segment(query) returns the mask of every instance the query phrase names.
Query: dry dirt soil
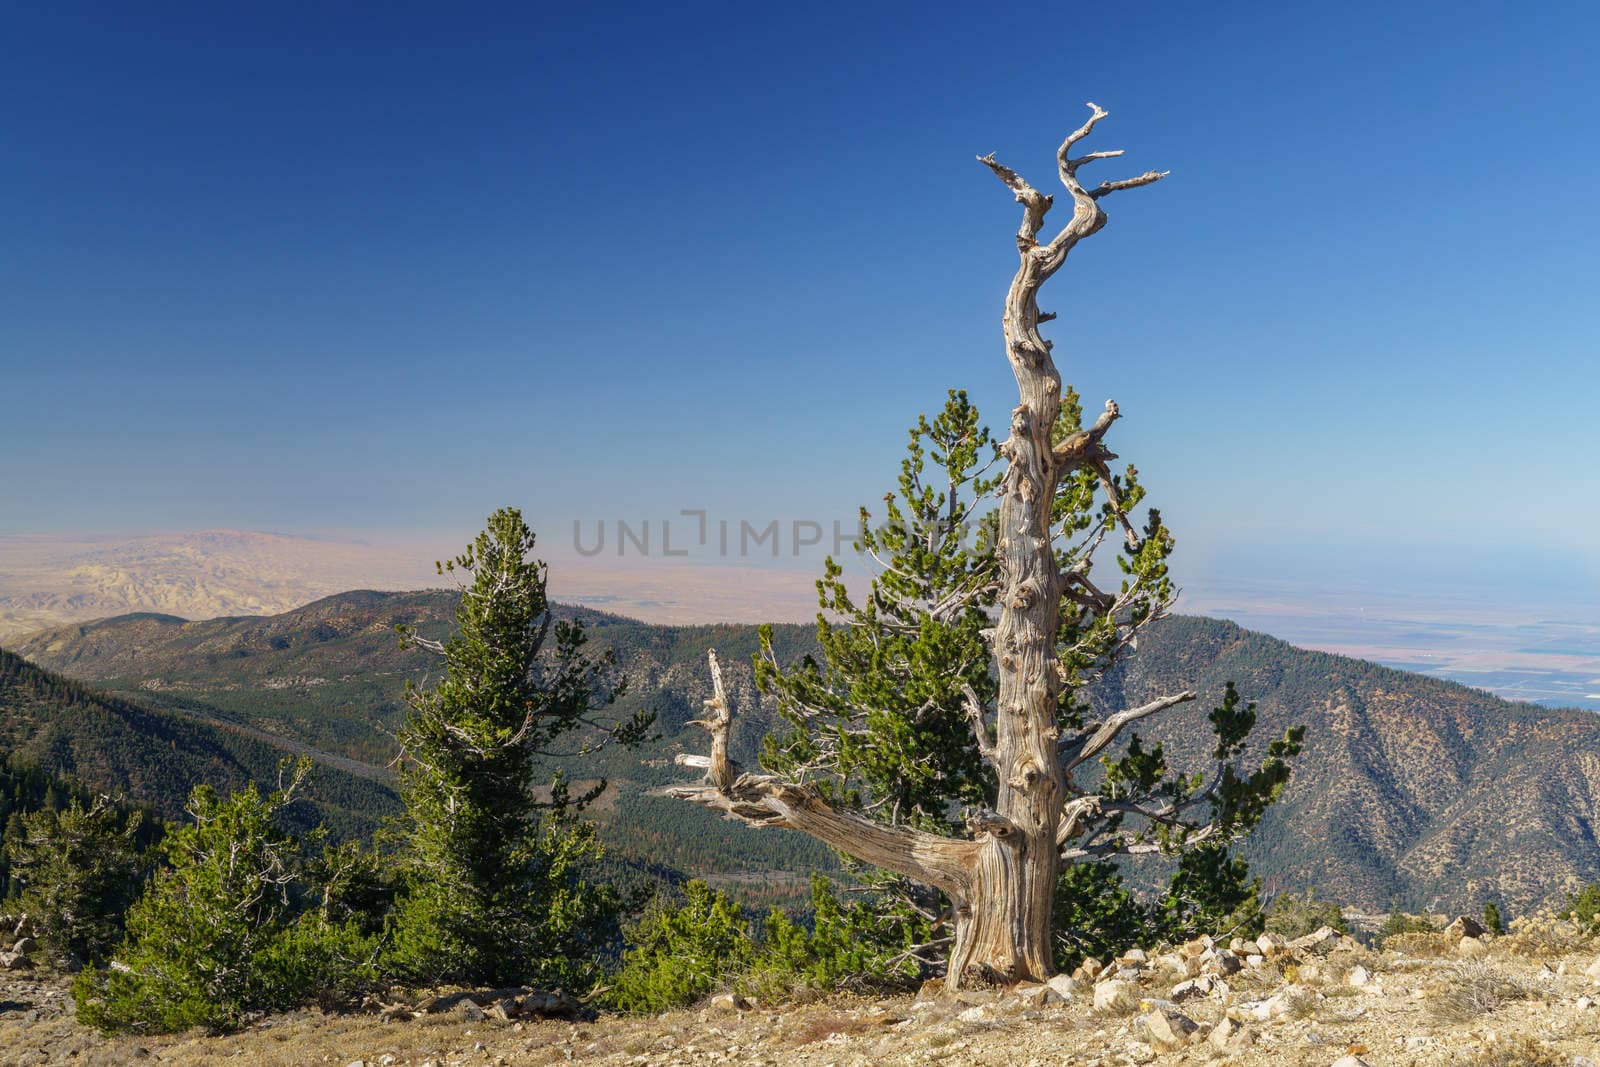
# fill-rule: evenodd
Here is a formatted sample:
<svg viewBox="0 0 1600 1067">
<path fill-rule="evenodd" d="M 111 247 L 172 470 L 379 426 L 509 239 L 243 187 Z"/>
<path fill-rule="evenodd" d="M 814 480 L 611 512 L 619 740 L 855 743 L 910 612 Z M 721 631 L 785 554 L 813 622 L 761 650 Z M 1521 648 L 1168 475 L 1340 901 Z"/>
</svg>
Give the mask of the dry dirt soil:
<svg viewBox="0 0 1600 1067">
<path fill-rule="evenodd" d="M 933 1064 L 1020 1067 L 1116 1067 L 1121 1064 L 1352 1067 L 1600 1067 L 1600 973 L 1594 945 L 1511 944 L 1509 938 L 1470 944 L 1467 952 L 1441 935 L 1416 935 L 1404 949 L 1374 953 L 1345 940 L 1331 951 L 1277 956 L 1227 977 L 1227 989 L 1172 1002 L 1176 977 L 1153 963 L 1131 978 L 1120 1002 L 1095 1009 L 1092 984 L 1062 1001 L 1040 989 L 948 995 L 931 988 L 916 997 L 876 999 L 825 996 L 802 1004 L 704 1007 L 647 1017 L 603 1015 L 592 1021 L 498 1021 L 467 1008 L 390 1022 L 375 1014 L 302 1012 L 267 1017 L 235 1035 L 102 1036 L 76 1023 L 65 979 L 32 972 L 0 974 L 0 1064 L 240 1064 L 386 1067 L 521 1064 L 667 1065 L 738 1064 L 802 1067 Z M 1160 1039 L 1192 1025 L 1176 1043 Z"/>
</svg>

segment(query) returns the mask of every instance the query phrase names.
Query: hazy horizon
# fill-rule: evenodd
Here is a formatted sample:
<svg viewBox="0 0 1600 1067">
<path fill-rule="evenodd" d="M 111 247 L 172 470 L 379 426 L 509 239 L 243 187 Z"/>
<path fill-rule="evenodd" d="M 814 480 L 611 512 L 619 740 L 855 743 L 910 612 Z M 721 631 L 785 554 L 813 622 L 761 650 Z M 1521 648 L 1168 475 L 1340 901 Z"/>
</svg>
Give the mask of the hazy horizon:
<svg viewBox="0 0 1600 1067">
<path fill-rule="evenodd" d="M 1600 710 L 1600 602 L 1575 585 L 1561 602 L 1508 601 L 1490 584 L 1399 595 L 1383 587 L 1379 573 L 1365 583 L 1328 576 L 1278 573 L 1261 558 L 1240 576 L 1214 571 L 1184 582 L 1176 611 L 1224 618 L 1304 647 L 1343 654 L 1474 685 L 1510 699 Z M 0 535 L 0 640 L 50 624 L 149 609 L 195 618 L 218 614 L 273 614 L 353 588 L 404 589 L 449 587 L 433 570 L 432 561 L 461 550 L 473 532 L 398 542 L 327 534 L 316 538 L 264 531 L 209 530 L 180 533 L 94 536 Z M 542 541 L 540 554 L 549 564 L 552 598 L 661 624 L 810 622 L 818 612 L 814 585 L 827 545 L 780 562 L 660 556 L 658 527 L 657 555 L 588 556 Z M 873 568 L 847 548 L 840 557 L 853 584 L 860 589 Z M 199 614 L 176 609 L 185 603 L 210 606 Z"/>
</svg>

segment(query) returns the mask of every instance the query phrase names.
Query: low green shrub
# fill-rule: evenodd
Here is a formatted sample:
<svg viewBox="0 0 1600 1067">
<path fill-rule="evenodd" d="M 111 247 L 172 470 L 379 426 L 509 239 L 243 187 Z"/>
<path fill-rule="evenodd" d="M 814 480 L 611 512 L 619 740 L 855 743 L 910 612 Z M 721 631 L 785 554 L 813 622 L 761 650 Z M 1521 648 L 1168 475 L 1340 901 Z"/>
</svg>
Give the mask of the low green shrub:
<svg viewBox="0 0 1600 1067">
<path fill-rule="evenodd" d="M 1394 947 L 1390 945 L 1392 939 L 1412 934 L 1430 934 L 1436 932 L 1436 927 L 1431 920 L 1423 916 L 1404 913 L 1397 910 L 1391 912 L 1380 929 L 1378 935 L 1378 943 L 1380 947 Z"/>
<path fill-rule="evenodd" d="M 40 944 L 54 963 L 67 965 L 101 962 L 122 936 L 125 913 L 139 893 L 147 866 L 140 843 L 145 831 L 145 815 L 101 796 L 87 805 L 74 796 L 65 809 L 34 811 L 20 816 L 20 833 L 8 842 L 11 877 L 23 887 L 19 902 L 21 910 L 33 918 Z"/>
<path fill-rule="evenodd" d="M 812 926 L 808 929 L 775 908 L 766 919 L 756 958 L 740 983 L 740 989 L 766 1000 L 785 999 L 810 992 L 850 988 L 883 990 L 913 986 L 921 975 L 921 964 L 907 949 L 912 947 L 904 942 L 910 933 L 928 935 L 927 925 L 908 920 L 880 901 L 865 898 L 843 906 L 827 878 L 811 878 Z"/>
<path fill-rule="evenodd" d="M 706 996 L 746 969 L 755 957 L 755 942 L 741 908 L 720 891 L 713 891 L 703 882 L 693 880 L 684 886 L 684 904 L 674 907 L 660 899 L 653 903 L 639 923 L 626 932 L 628 946 L 610 995 L 613 1005 L 627 1011 L 651 1012 L 691 1003 Z"/>
<path fill-rule="evenodd" d="M 86 968 L 72 987 L 80 1020 L 103 1031 L 170 1032 L 200 1027 L 219 1032 L 237 1028 L 253 1013 L 280 1009 L 356 991 L 372 982 L 375 942 L 349 921 L 330 921 L 319 912 L 298 909 L 303 843 L 276 825 L 310 766 L 302 760 L 288 785 L 264 797 L 253 785 L 222 800 L 207 786 L 195 787 L 187 808 L 193 822 L 169 831 L 162 847 L 167 862 L 128 913 L 126 938 L 108 969 Z"/>
<path fill-rule="evenodd" d="M 812 878 L 812 920 L 809 928 L 774 908 L 757 931 L 729 897 L 695 880 L 684 886 L 684 903 L 674 906 L 659 899 L 627 934 L 628 946 L 610 995 L 612 1005 L 627 1011 L 658 1011 L 693 1003 L 720 989 L 734 990 L 767 1001 L 794 999 L 813 992 L 846 989 L 907 989 L 920 978 L 921 965 L 904 942 L 915 933 L 927 933 L 925 928 L 901 920 L 873 898 L 842 904 L 827 878 Z"/>
<path fill-rule="evenodd" d="M 1278 896 L 1268 909 L 1264 926 L 1266 931 L 1290 940 L 1312 933 L 1325 926 L 1345 934 L 1349 934 L 1349 927 L 1338 905 L 1317 899 L 1315 890 L 1307 890 L 1304 895 L 1286 893 Z"/>
<path fill-rule="evenodd" d="M 1106 861 L 1082 862 L 1067 865 L 1057 880 L 1053 912 L 1055 965 L 1068 972 L 1085 958 L 1110 959 L 1131 948 L 1181 943 L 1207 934 L 1225 940 L 1233 936 L 1253 937 L 1262 931 L 1264 918 L 1260 900 L 1261 879 L 1251 877 L 1247 862 L 1221 845 L 1203 844 L 1183 852 L 1161 895 L 1144 900 L 1126 885 L 1116 864 Z"/>
<path fill-rule="evenodd" d="M 1141 947 L 1148 940 L 1149 916 L 1146 907 L 1125 884 L 1115 863 L 1101 861 L 1074 863 L 1066 866 L 1057 880 L 1053 911 L 1055 965 L 1063 971 L 1069 971 L 1087 957 L 1104 959 L 1117 956 L 1131 947 Z"/>
</svg>

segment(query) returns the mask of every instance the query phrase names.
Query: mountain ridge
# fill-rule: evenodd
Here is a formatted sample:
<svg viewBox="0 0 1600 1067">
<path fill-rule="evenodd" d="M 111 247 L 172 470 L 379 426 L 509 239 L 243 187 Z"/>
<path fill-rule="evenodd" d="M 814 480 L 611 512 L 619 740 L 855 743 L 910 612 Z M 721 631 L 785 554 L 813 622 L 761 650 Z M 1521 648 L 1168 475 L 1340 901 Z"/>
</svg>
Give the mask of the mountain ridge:
<svg viewBox="0 0 1600 1067">
<path fill-rule="evenodd" d="M 1307 725 L 1307 748 L 1289 788 L 1242 850 L 1269 880 L 1374 910 L 1392 906 L 1477 908 L 1488 898 L 1518 909 L 1558 898 L 1563 890 L 1600 877 L 1594 827 L 1600 820 L 1600 720 L 1591 713 L 1512 703 L 1466 686 L 1339 655 L 1305 650 L 1221 620 L 1177 615 L 1152 628 L 1090 695 L 1100 710 L 1112 709 L 1185 686 L 1198 689 L 1203 699 L 1153 721 L 1143 733 L 1198 767 L 1207 735 L 1205 716 L 1230 678 L 1259 709 L 1258 737 L 1272 735 L 1297 722 Z M 425 678 L 434 661 L 400 649 L 392 628 L 400 622 L 440 637 L 449 631 L 454 592 L 389 593 L 366 590 L 330 596 L 281 615 L 179 622 L 137 614 L 32 634 L 17 650 L 56 670 L 158 703 L 188 701 L 242 726 L 376 766 L 387 761 L 386 730 L 397 721 L 404 681 Z M 773 719 L 749 676 L 756 628 L 744 625 L 658 626 L 584 608 L 561 607 L 560 613 L 585 621 L 596 644 L 612 646 L 633 690 L 619 711 L 648 706 L 659 712 L 663 739 L 644 753 L 603 752 L 593 771 L 618 783 L 611 834 L 621 847 L 693 871 L 801 873 L 829 857 L 795 836 L 747 830 L 650 794 L 677 776 L 671 756 L 704 743 L 684 727 L 708 692 L 704 652 L 714 644 L 721 654 L 737 711 L 734 747 L 748 759 Z M 773 629 L 781 657 L 791 659 L 815 649 L 813 627 L 787 623 Z"/>
</svg>

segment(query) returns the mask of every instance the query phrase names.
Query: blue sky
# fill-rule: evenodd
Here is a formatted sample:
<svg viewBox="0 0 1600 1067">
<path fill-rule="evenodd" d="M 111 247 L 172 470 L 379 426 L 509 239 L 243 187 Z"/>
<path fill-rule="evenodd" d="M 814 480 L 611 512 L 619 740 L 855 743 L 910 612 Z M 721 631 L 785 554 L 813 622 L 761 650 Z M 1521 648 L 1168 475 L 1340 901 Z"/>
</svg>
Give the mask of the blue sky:
<svg viewBox="0 0 1600 1067">
<path fill-rule="evenodd" d="M 1040 185 L 1052 180 L 1054 147 L 1093 99 L 1112 111 L 1094 145 L 1129 150 L 1105 175 L 1170 168 L 1168 181 L 1110 199 L 1108 229 L 1079 248 L 1047 292 L 1060 364 L 1092 405 L 1114 395 L 1124 409 L 1115 447 L 1138 465 L 1182 542 L 1191 580 L 1323 571 L 1440 586 L 1588 597 L 1599 575 L 1600 225 L 1593 188 L 1600 165 L 1600 8 L 1587 4 L 871 5 L 308 5 L 304 4 L 13 4 L 0 17 L 0 93 L 7 102 L 0 168 L 0 532 L 124 531 L 217 527 L 387 535 L 471 532 L 493 506 L 518 502 L 546 529 L 702 507 L 732 517 L 846 519 L 890 484 L 907 423 L 961 385 L 999 425 L 1014 398 L 998 334 L 999 305 L 1014 262 L 1015 204 L 973 156 L 993 150 Z"/>
</svg>

